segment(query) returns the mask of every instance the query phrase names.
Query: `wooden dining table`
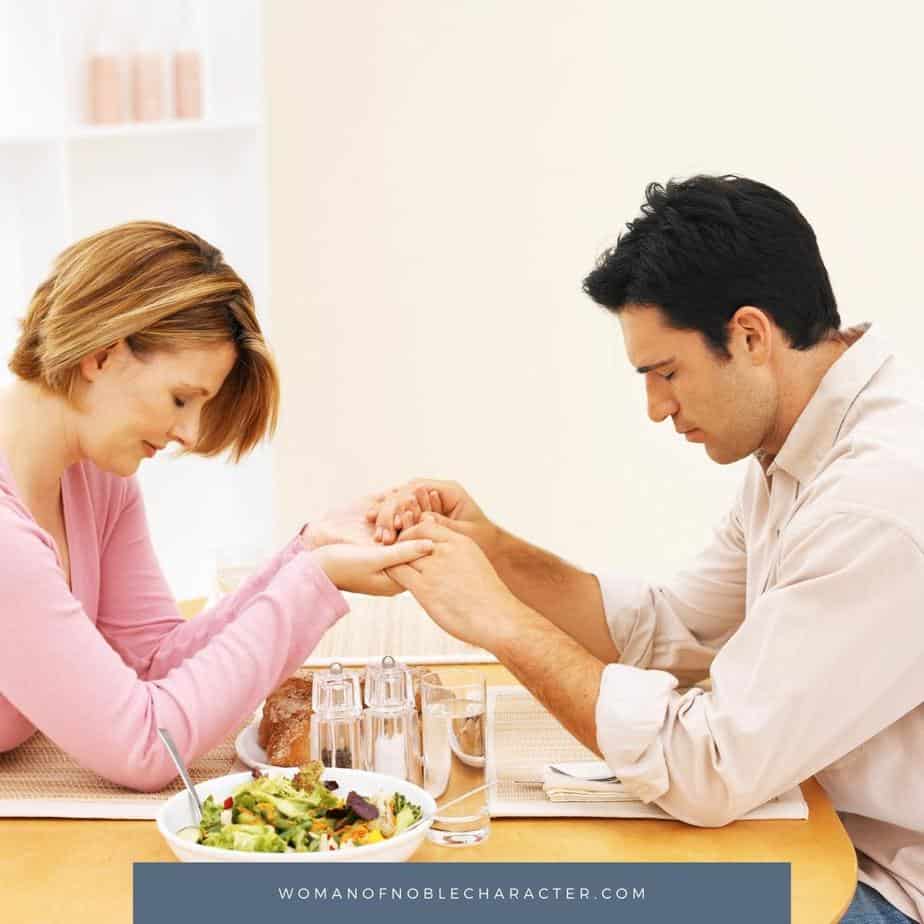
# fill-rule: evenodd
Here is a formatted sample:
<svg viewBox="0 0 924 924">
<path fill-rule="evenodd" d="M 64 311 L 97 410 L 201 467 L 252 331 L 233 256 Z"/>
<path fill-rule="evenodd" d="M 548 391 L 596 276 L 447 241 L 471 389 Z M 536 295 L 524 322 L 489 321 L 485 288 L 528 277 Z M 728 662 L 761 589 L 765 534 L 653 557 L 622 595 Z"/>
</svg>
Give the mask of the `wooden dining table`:
<svg viewBox="0 0 924 924">
<path fill-rule="evenodd" d="M 471 862 L 526 861 L 553 862 L 790 862 L 793 924 L 830 924 L 839 920 L 853 896 L 856 880 L 855 852 L 822 787 L 812 778 L 801 785 L 809 807 L 809 820 L 739 821 L 720 828 L 698 828 L 677 821 L 579 818 L 493 818 L 489 839 L 476 847 L 444 848 L 426 842 L 413 857 L 413 862 Z M 132 919 L 132 863 L 176 860 L 151 821 L 113 820 L 2 818 L 0 822 L 0 922 L 66 921 L 70 924 L 124 924 Z M 478 665 L 489 684 L 509 684 L 516 681 L 501 665 Z"/>
</svg>

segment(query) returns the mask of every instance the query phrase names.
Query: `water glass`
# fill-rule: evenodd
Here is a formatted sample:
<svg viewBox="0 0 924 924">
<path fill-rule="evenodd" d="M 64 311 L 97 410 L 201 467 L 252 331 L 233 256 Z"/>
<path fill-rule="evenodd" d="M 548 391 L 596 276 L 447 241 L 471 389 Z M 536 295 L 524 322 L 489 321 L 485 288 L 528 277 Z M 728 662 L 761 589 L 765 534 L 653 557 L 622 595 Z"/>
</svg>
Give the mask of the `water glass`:
<svg viewBox="0 0 924 924">
<path fill-rule="evenodd" d="M 484 743 L 486 697 L 484 676 L 474 670 L 447 668 L 426 674 L 420 680 L 421 691 L 424 787 L 438 802 L 446 802 L 484 783 L 485 750 Z M 487 806 L 487 793 L 483 789 L 442 812 L 438 807 L 428 836 L 432 842 L 442 846 L 466 846 L 481 843 L 489 834 L 490 818 Z"/>
<path fill-rule="evenodd" d="M 219 597 L 237 590 L 248 577 L 259 569 L 265 557 L 261 548 L 255 544 L 240 543 L 235 545 L 224 545 L 215 551 L 215 585 L 214 590 Z"/>
</svg>

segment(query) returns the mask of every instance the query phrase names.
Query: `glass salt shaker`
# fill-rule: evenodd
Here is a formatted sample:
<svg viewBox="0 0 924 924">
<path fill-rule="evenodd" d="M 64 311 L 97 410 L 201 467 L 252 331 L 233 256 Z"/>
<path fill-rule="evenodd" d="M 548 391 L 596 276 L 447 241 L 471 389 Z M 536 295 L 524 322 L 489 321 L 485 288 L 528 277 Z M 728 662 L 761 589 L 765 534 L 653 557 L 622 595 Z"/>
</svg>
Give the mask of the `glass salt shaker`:
<svg viewBox="0 0 924 924">
<path fill-rule="evenodd" d="M 420 736 L 414 694 L 413 677 L 407 667 L 388 655 L 378 664 L 368 665 L 365 681 L 365 707 L 362 728 L 364 768 L 417 783 L 421 783 Z"/>
<path fill-rule="evenodd" d="M 362 706 L 359 677 L 355 672 L 345 672 L 341 664 L 335 663 L 326 670 L 317 672 L 313 678 L 310 742 L 311 760 L 319 760 L 327 768 L 361 768 L 361 746 L 360 733 Z"/>
</svg>

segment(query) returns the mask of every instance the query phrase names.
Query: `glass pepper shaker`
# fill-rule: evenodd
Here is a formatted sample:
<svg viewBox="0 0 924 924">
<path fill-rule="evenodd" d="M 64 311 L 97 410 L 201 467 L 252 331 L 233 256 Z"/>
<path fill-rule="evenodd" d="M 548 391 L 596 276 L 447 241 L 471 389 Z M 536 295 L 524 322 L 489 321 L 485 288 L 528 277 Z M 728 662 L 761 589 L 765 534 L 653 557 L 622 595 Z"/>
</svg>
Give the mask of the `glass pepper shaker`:
<svg viewBox="0 0 924 924">
<path fill-rule="evenodd" d="M 421 783 L 420 738 L 414 695 L 413 678 L 407 667 L 388 655 L 378 664 L 368 665 L 365 681 L 365 696 L 366 708 L 363 713 L 362 731 L 364 768 L 417 783 Z"/>
<path fill-rule="evenodd" d="M 335 663 L 326 670 L 317 672 L 313 678 L 310 744 L 311 760 L 319 760 L 327 768 L 361 768 L 361 744 L 360 733 L 362 706 L 359 677 L 355 672 L 345 672 L 341 664 Z"/>
</svg>

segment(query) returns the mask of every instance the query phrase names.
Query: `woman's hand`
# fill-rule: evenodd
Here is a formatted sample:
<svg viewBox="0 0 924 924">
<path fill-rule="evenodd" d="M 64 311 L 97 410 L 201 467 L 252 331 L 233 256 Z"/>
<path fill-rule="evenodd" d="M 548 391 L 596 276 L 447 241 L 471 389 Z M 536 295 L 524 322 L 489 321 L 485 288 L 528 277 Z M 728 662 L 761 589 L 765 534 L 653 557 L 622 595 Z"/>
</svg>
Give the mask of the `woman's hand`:
<svg viewBox="0 0 924 924">
<path fill-rule="evenodd" d="M 429 555 L 435 545 L 429 538 L 399 543 L 388 547 L 375 544 L 363 545 L 340 543 L 329 544 L 315 550 L 311 553 L 330 579 L 340 590 L 373 595 L 393 595 L 405 589 L 389 577 L 385 569 L 411 563 Z"/>
<path fill-rule="evenodd" d="M 416 525 L 425 513 L 432 513 L 452 521 L 453 528 L 475 540 L 490 558 L 496 544 L 499 531 L 459 483 L 432 479 L 414 479 L 408 483 L 374 496 L 365 517 L 374 528 L 374 539 L 387 545 L 393 543 L 401 532 Z"/>
<path fill-rule="evenodd" d="M 347 506 L 328 511 L 319 519 L 311 521 L 302 532 L 301 542 L 310 551 L 334 543 L 349 543 L 361 545 L 374 545 L 373 529 L 366 517 L 366 512 L 374 501 L 374 497 L 366 496 Z"/>
</svg>

